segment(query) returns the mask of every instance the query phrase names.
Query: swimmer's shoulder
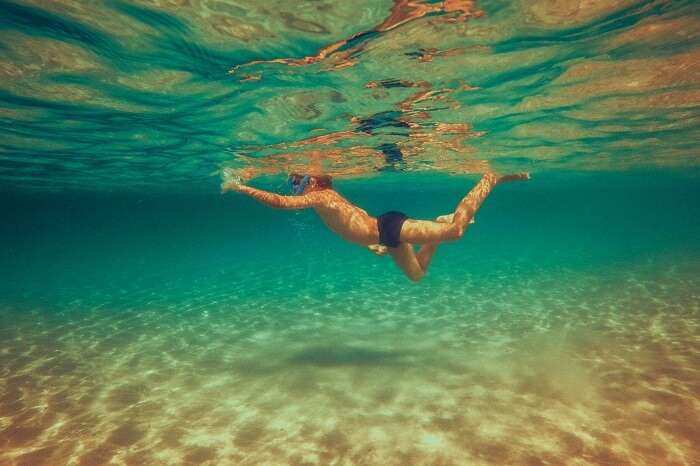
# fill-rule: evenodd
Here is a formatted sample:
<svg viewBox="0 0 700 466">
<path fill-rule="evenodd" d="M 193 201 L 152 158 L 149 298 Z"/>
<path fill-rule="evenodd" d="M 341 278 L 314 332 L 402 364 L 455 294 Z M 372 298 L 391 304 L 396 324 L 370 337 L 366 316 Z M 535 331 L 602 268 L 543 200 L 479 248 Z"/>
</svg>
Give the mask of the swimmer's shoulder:
<svg viewBox="0 0 700 466">
<path fill-rule="evenodd" d="M 341 204 L 349 204 L 351 203 L 336 191 L 332 189 L 323 189 L 325 190 L 316 191 L 309 194 L 314 197 L 314 201 L 319 205 L 327 207 L 336 207 Z"/>
</svg>

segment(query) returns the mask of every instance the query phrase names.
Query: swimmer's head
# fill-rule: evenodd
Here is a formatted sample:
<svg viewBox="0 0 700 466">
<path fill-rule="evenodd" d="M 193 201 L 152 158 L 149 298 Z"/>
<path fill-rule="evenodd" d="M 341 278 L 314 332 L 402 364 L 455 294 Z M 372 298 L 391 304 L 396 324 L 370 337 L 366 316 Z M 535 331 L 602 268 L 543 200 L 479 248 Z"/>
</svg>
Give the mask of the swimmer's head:
<svg viewBox="0 0 700 466">
<path fill-rule="evenodd" d="M 332 177 L 329 175 L 306 175 L 293 173 L 289 175 L 288 180 L 293 194 L 300 195 L 306 192 L 317 190 L 328 189 L 332 188 Z"/>
</svg>

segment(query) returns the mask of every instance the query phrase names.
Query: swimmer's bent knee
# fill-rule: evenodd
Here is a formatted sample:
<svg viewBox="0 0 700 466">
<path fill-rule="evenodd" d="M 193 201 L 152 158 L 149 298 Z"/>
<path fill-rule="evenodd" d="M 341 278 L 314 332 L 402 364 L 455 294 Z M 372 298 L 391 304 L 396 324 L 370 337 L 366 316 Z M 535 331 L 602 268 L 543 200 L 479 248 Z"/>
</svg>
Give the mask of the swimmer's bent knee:
<svg viewBox="0 0 700 466">
<path fill-rule="evenodd" d="M 452 240 L 458 240 L 462 238 L 464 234 L 465 228 L 465 227 L 453 223 L 448 231 L 447 239 Z"/>
</svg>

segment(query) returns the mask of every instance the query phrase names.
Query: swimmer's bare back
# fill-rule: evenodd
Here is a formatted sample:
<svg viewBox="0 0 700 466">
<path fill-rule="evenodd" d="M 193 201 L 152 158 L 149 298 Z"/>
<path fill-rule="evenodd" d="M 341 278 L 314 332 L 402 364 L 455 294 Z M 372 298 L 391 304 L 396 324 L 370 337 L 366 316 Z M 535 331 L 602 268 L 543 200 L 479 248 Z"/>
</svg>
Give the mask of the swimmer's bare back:
<svg viewBox="0 0 700 466">
<path fill-rule="evenodd" d="M 438 217 L 438 221 L 426 220 L 406 219 L 400 227 L 398 247 L 388 247 L 381 245 L 378 219 L 370 215 L 364 210 L 354 205 L 331 188 L 318 186 L 312 176 L 301 195 L 286 196 L 247 186 L 236 176 L 226 176 L 222 186 L 222 192 L 235 191 L 245 194 L 270 207 L 284 209 L 298 209 L 313 208 L 329 228 L 347 241 L 366 246 L 376 254 L 380 255 L 389 254 L 409 278 L 417 282 L 424 276 L 433 254 L 440 243 L 460 239 L 479 208 L 490 192 L 497 184 L 505 181 L 528 180 L 530 174 L 524 173 L 499 177 L 490 173 L 483 176 L 477 184 L 459 203 L 453 214 Z M 423 247 L 416 254 L 413 249 L 413 244 L 419 244 Z"/>
</svg>

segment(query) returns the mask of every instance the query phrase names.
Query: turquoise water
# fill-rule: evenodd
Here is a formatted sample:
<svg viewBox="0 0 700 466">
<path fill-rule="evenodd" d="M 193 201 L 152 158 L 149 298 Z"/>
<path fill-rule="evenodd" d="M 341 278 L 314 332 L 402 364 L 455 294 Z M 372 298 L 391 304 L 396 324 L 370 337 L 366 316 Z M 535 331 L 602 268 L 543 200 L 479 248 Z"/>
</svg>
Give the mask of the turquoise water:
<svg viewBox="0 0 700 466">
<path fill-rule="evenodd" d="M 0 2 L 0 404 L 0 463 L 15 465 L 197 464 L 274 465 L 697 464 L 700 429 L 700 172 L 697 164 L 700 12 L 694 2 L 579 2 L 550 0 L 538 2 L 266 2 Z M 334 174 L 336 190 L 374 215 L 397 208 L 419 219 L 449 213 L 486 170 L 532 172 L 530 182 L 497 185 L 461 241 L 441 245 L 424 280 L 412 284 L 387 257 L 378 257 L 330 233 L 312 211 L 274 211 L 238 194 L 219 194 L 219 170 L 227 165 L 259 176 L 251 184 L 281 192 L 286 172 L 310 167 Z M 339 47 L 326 56 L 318 52 L 333 43 Z"/>
</svg>

